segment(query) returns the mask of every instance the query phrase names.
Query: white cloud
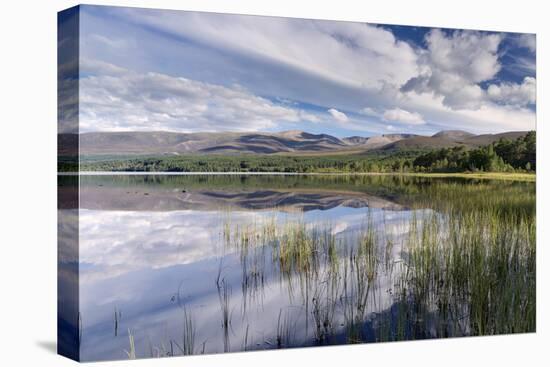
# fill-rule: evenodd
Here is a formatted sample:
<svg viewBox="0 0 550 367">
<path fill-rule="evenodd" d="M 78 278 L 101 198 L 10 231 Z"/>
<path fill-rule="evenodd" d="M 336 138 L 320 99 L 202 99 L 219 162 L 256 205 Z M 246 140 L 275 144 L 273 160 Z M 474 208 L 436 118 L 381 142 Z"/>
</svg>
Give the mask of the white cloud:
<svg viewBox="0 0 550 367">
<path fill-rule="evenodd" d="M 463 110 L 458 112 L 455 118 L 459 121 L 467 121 L 467 126 L 478 128 L 481 131 L 489 132 L 494 131 L 522 131 L 535 129 L 536 123 L 536 113 L 527 108 L 518 108 L 517 106 L 503 105 L 497 105 L 493 103 L 484 104 L 479 110 Z"/>
<path fill-rule="evenodd" d="M 476 83 L 490 79 L 500 70 L 501 66 L 498 60 L 498 47 L 503 37 L 498 34 L 486 34 L 470 31 L 455 31 L 452 35 L 447 36 L 440 30 L 434 29 L 427 35 L 426 40 L 428 44 L 429 58 L 434 69 L 454 75 L 458 75 L 462 78 L 470 82 Z"/>
<path fill-rule="evenodd" d="M 532 77 L 525 77 L 521 84 L 510 83 L 492 84 L 488 87 L 487 93 L 490 99 L 497 102 L 513 105 L 524 106 L 530 104 L 534 104 L 536 101 L 536 79 Z"/>
<path fill-rule="evenodd" d="M 419 113 L 406 111 L 400 108 L 395 108 L 393 109 L 385 111 L 382 117 L 384 121 L 388 121 L 408 124 L 411 125 L 421 125 L 426 123 L 423 118 Z"/>
<path fill-rule="evenodd" d="M 481 87 L 476 84 L 467 84 L 452 90 L 443 98 L 443 103 L 448 106 L 455 109 L 470 109 L 474 110 L 479 109 L 483 102 L 484 97 L 485 93 Z"/>
<path fill-rule="evenodd" d="M 438 97 L 427 93 L 419 94 L 413 93 L 401 104 L 404 109 L 411 111 L 416 111 L 426 118 L 431 124 L 419 125 L 415 127 L 415 132 L 419 132 L 421 128 L 431 129 L 426 133 L 447 129 L 458 129 L 480 134 L 508 131 L 522 131 L 535 129 L 536 125 L 536 113 L 532 109 L 519 106 L 498 104 L 487 99 L 478 109 L 452 109 L 442 103 L 443 96 Z M 435 130 L 433 126 L 432 121 L 437 124 Z"/>
<path fill-rule="evenodd" d="M 281 122 L 317 121 L 316 116 L 297 109 L 277 105 L 266 99 L 255 95 L 237 85 L 228 87 L 157 73 L 138 73 L 105 63 L 87 60 L 82 63 L 84 72 L 95 74 L 81 79 L 80 86 L 80 123 L 81 131 L 167 130 L 184 132 L 201 131 L 254 131 L 268 129 Z"/>
<path fill-rule="evenodd" d="M 349 120 L 346 114 L 333 108 L 330 108 L 330 109 L 326 111 L 329 112 L 337 121 L 341 123 L 345 123 L 349 121 Z"/>
<path fill-rule="evenodd" d="M 426 35 L 426 40 L 428 47 L 426 51 L 422 52 L 421 65 L 421 74 L 407 81 L 401 88 L 402 92 L 432 93 L 443 98 L 442 103 L 454 109 L 477 109 L 482 105 L 485 93 L 478 83 L 492 79 L 502 69 L 499 61 L 498 48 L 502 39 L 500 34 L 488 34 L 471 31 L 456 31 L 449 35 L 438 29 L 434 29 Z"/>
</svg>

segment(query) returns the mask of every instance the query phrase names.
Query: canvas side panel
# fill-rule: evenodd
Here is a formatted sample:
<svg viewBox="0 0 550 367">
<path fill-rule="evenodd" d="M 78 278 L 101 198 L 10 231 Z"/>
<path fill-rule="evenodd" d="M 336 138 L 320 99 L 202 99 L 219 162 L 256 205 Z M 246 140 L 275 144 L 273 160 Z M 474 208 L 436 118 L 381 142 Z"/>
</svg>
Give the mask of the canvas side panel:
<svg viewBox="0 0 550 367">
<path fill-rule="evenodd" d="M 74 7 L 58 13 L 58 165 L 58 303 L 57 342 L 58 354 L 78 361 L 80 357 L 80 338 L 79 287 L 79 208 L 78 163 L 79 141 L 78 137 L 79 125 L 78 115 L 79 105 L 78 101 L 79 57 L 79 7 Z"/>
</svg>

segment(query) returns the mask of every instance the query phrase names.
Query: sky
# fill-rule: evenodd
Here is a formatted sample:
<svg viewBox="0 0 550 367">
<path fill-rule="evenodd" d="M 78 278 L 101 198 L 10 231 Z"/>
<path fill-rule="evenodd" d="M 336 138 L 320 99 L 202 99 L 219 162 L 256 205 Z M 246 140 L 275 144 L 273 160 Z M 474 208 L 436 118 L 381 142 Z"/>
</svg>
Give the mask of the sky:
<svg viewBox="0 0 550 367">
<path fill-rule="evenodd" d="M 369 136 L 394 133 L 432 134 L 441 130 L 458 129 L 478 133 L 489 133 L 536 129 L 536 49 L 535 34 L 525 34 L 369 24 L 365 23 L 114 7 L 80 6 L 80 43 L 79 106 L 80 132 L 101 131 L 139 131 L 212 132 L 239 131 L 243 132 L 300 130 L 337 136 Z"/>
</svg>

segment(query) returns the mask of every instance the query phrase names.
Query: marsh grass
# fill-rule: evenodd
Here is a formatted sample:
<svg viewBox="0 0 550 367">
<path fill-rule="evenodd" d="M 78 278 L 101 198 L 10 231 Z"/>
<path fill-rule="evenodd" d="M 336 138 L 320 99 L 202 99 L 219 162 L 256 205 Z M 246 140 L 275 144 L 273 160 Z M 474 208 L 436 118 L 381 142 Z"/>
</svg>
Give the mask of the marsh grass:
<svg viewBox="0 0 550 367">
<path fill-rule="evenodd" d="M 277 348 L 286 348 L 293 347 L 296 334 L 295 323 L 291 317 L 291 313 L 287 311 L 283 313 L 283 309 L 280 309 L 277 323 L 276 344 Z"/>
<path fill-rule="evenodd" d="M 129 350 L 125 350 L 125 352 L 127 355 L 129 359 L 136 359 L 136 352 L 134 336 L 131 331 L 132 330 L 128 329 L 129 346 Z"/>
<path fill-rule="evenodd" d="M 407 279 L 408 293 L 414 297 L 416 310 L 422 315 L 435 308 L 441 325 L 436 336 L 477 335 L 486 335 L 535 331 L 535 221 L 522 215 L 509 213 L 505 215 L 495 207 L 481 211 L 472 211 L 465 213 L 450 212 L 445 216 L 432 214 L 423 225 L 420 236 L 411 235 L 408 243 L 410 272 Z"/>
<path fill-rule="evenodd" d="M 256 238 L 256 244 L 268 244 L 273 248 L 272 259 L 282 277 L 287 279 L 298 278 L 305 308 L 310 309 L 315 340 L 319 344 L 327 343 L 333 331 L 335 315 L 342 316 L 348 343 L 368 341 L 364 333 L 366 322 L 375 330 L 376 340 L 393 340 L 474 335 L 486 335 L 534 331 L 535 325 L 535 218 L 533 197 L 517 191 L 517 195 L 504 195 L 467 185 L 450 183 L 442 189 L 438 186 L 430 188 L 438 210 L 416 210 L 405 224 L 409 229 L 408 234 L 401 244 L 402 260 L 396 260 L 393 255 L 396 242 L 384 224 L 383 236 L 379 235 L 369 214 L 360 235 L 347 244 L 333 235 L 331 226 L 307 225 L 301 221 L 279 223 L 269 222 L 269 229 L 259 226 L 259 235 L 247 234 L 244 238 Z M 377 307 L 374 299 L 377 281 L 382 273 L 390 278 L 393 285 L 388 291 L 393 299 L 393 307 L 387 313 Z M 414 207 L 425 207 L 422 199 L 414 203 Z M 239 245 L 248 246 L 251 242 L 246 240 Z M 374 320 L 368 316 L 373 312 L 377 313 Z M 515 186 L 510 186 L 511 193 L 515 193 Z"/>
<path fill-rule="evenodd" d="M 181 345 L 178 341 L 171 339 L 170 342 L 170 353 L 163 352 L 164 355 L 172 356 L 177 355 L 175 351 L 174 344 L 182 355 L 191 355 L 195 354 L 195 343 L 196 331 L 193 320 L 192 315 L 190 311 L 188 311 L 187 307 L 183 307 L 183 332 L 182 336 Z"/>
<path fill-rule="evenodd" d="M 244 341 L 243 339 L 242 349 L 243 351 L 247 351 L 248 350 L 249 336 L 249 324 L 247 324 L 245 332 Z"/>
<path fill-rule="evenodd" d="M 190 355 L 194 354 L 195 348 L 195 342 L 196 330 L 194 326 L 192 315 L 185 307 L 183 313 L 184 320 L 183 335 L 183 346 L 182 351 L 184 355 Z"/>
<path fill-rule="evenodd" d="M 282 309 L 273 318 L 274 330 L 262 330 L 271 347 L 283 348 L 315 344 L 353 343 L 531 332 L 535 331 L 536 313 L 535 275 L 536 271 L 535 202 L 533 189 L 504 182 L 501 190 L 490 190 L 488 186 L 450 182 L 420 185 L 409 188 L 411 215 L 403 220 L 402 227 L 407 229 L 405 234 L 393 235 L 384 212 L 381 223 L 375 223 L 373 216 L 368 212 L 363 226 L 351 235 L 336 235 L 331 224 L 306 223 L 303 219 L 278 220 L 274 217 L 246 224 L 233 223 L 229 212 L 223 224 L 221 237 L 225 248 L 235 250 L 241 264 L 242 321 L 251 302 L 260 300 L 267 283 L 276 280 L 287 289 L 290 302 L 304 312 L 306 340 L 297 338 L 297 317 Z M 224 351 L 230 351 L 231 307 L 231 286 L 224 280 L 221 261 L 216 283 L 220 306 Z M 242 322 L 242 350 L 252 350 L 249 330 L 254 330 L 254 325 Z M 196 331 L 189 313 L 184 324 L 185 334 L 194 336 Z M 192 354 L 195 344 L 189 342 L 181 354 Z M 129 357 L 135 356 L 133 337 L 129 330 L 130 346 Z"/>
<path fill-rule="evenodd" d="M 223 338 L 224 352 L 229 352 L 231 348 L 230 345 L 230 338 L 231 316 L 232 316 L 230 307 L 231 291 L 231 287 L 226 283 L 224 278 L 220 279 L 222 280 L 216 283 L 222 318 L 221 325 L 222 326 Z"/>
<path fill-rule="evenodd" d="M 118 331 L 120 323 L 122 317 L 122 313 L 121 310 L 120 310 L 115 307 L 114 310 L 114 336 L 117 337 L 118 335 Z"/>
</svg>

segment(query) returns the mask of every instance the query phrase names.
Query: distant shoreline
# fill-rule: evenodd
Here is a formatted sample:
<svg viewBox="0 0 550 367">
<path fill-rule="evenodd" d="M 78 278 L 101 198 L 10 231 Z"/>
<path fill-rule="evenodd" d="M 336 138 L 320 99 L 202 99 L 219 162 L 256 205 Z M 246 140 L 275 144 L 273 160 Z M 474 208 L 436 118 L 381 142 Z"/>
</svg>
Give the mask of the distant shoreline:
<svg viewBox="0 0 550 367">
<path fill-rule="evenodd" d="M 223 175 L 232 176 L 405 176 L 414 177 L 451 178 L 490 179 L 511 180 L 536 182 L 536 173 L 512 173 L 490 172 L 468 173 L 421 173 L 367 172 L 348 173 L 344 172 L 326 172 L 328 173 L 316 172 L 303 173 L 297 172 L 202 172 L 167 172 L 161 171 L 157 172 L 145 171 L 84 171 L 80 172 L 58 172 L 58 176 L 154 176 L 195 176 L 199 175 L 212 176 L 219 176 Z"/>
</svg>

